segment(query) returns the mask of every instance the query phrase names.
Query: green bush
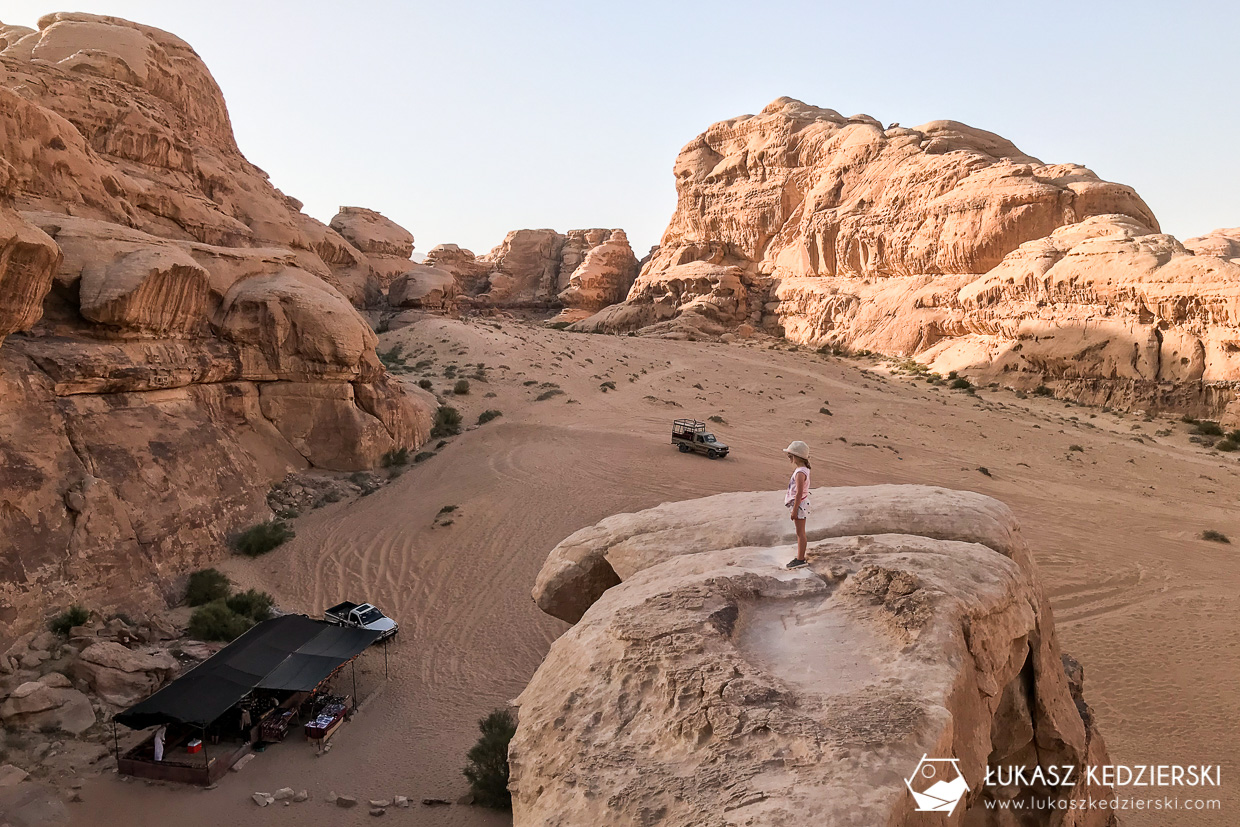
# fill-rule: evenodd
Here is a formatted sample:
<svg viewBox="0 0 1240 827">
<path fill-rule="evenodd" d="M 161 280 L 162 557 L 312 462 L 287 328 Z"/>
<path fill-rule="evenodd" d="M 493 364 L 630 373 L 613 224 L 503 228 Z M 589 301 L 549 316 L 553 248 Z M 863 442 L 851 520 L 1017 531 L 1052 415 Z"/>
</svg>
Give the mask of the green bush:
<svg viewBox="0 0 1240 827">
<path fill-rule="evenodd" d="M 226 607 L 238 615 L 247 617 L 257 622 L 268 619 L 271 615 L 274 599 L 270 594 L 252 589 L 232 595 L 225 600 Z"/>
<path fill-rule="evenodd" d="M 564 391 L 558 388 L 552 388 L 538 395 L 534 401 L 544 401 L 559 395 L 563 395 Z"/>
<path fill-rule="evenodd" d="M 49 625 L 50 631 L 61 636 L 67 637 L 72 628 L 86 624 L 89 620 L 89 611 L 79 605 L 75 604 L 50 620 Z"/>
<path fill-rule="evenodd" d="M 726 424 L 724 418 L 718 415 L 713 415 L 708 417 L 708 421 L 718 424 Z"/>
<path fill-rule="evenodd" d="M 1191 430 L 1191 433 L 1208 436 L 1223 436 L 1223 430 L 1217 422 L 1208 420 L 1199 420 Z"/>
<path fill-rule="evenodd" d="M 256 623 L 253 619 L 236 613 L 222 600 L 217 600 L 196 609 L 191 617 L 188 628 L 190 636 L 199 640 L 230 642 L 246 632 Z"/>
<path fill-rule="evenodd" d="M 406 465 L 409 460 L 409 452 L 408 448 L 402 447 L 402 448 L 388 451 L 381 457 L 381 466 L 387 468 Z"/>
<path fill-rule="evenodd" d="M 430 390 L 433 386 L 432 380 L 423 378 L 423 379 L 419 380 L 418 385 L 421 388 L 425 390 Z"/>
<path fill-rule="evenodd" d="M 1240 444 L 1228 437 L 1216 442 L 1213 447 L 1216 450 L 1224 452 L 1233 452 L 1240 448 Z"/>
<path fill-rule="evenodd" d="M 467 395 L 470 391 L 470 382 L 465 379 L 460 379 L 453 385 L 453 393 L 456 395 Z"/>
<path fill-rule="evenodd" d="M 516 729 L 516 722 L 508 710 L 496 710 L 479 721 L 480 738 L 467 754 L 468 763 L 463 772 L 469 781 L 476 803 L 494 809 L 511 810 L 511 798 L 508 788 L 509 774 L 508 747 Z"/>
<path fill-rule="evenodd" d="M 226 575 L 214 568 L 209 568 L 192 573 L 189 577 L 186 589 L 185 600 L 189 606 L 194 607 L 204 605 L 218 599 L 227 597 L 231 590 L 231 581 Z"/>
<path fill-rule="evenodd" d="M 419 453 L 412 459 L 416 463 L 420 463 L 425 461 L 429 459 L 435 455 L 434 452 L 424 451 Z"/>
<path fill-rule="evenodd" d="M 1215 530 L 1203 530 L 1200 536 L 1201 539 L 1208 541 L 1226 544 L 1230 544 L 1230 539 L 1224 534 Z"/>
<path fill-rule="evenodd" d="M 1039 385 L 1033 390 L 1033 394 L 1036 396 L 1046 397 L 1053 396 L 1053 390 L 1047 386 L 1043 385 Z"/>
<path fill-rule="evenodd" d="M 970 389 L 973 387 L 971 382 L 967 379 L 963 377 L 956 377 L 951 383 L 950 388 L 958 390 L 965 390 Z"/>
<path fill-rule="evenodd" d="M 403 345 L 397 344 L 387 351 L 377 351 L 378 357 L 382 364 L 389 369 L 394 369 L 398 367 L 406 367 L 407 356 L 402 355 Z"/>
<path fill-rule="evenodd" d="M 451 406 L 441 406 L 436 410 L 431 436 L 435 438 L 457 435 L 461 430 L 461 413 Z"/>
<path fill-rule="evenodd" d="M 478 418 L 478 424 L 481 425 L 493 420 L 502 416 L 502 412 L 498 410 L 488 409 L 480 414 Z"/>
<path fill-rule="evenodd" d="M 234 547 L 237 552 L 250 557 L 256 557 L 271 551 L 294 537 L 295 533 L 287 523 L 279 519 L 260 523 L 248 529 L 239 535 L 234 542 Z"/>
<path fill-rule="evenodd" d="M 1083 452 L 1084 448 L 1080 445 L 1076 444 L 1071 444 L 1068 449 L 1069 452 Z"/>
</svg>

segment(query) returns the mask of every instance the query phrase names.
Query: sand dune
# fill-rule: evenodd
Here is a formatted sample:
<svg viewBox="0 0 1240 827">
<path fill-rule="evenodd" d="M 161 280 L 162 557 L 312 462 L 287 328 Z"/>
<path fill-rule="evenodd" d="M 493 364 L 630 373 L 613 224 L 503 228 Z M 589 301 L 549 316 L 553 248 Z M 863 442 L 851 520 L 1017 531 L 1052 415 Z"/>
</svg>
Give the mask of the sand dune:
<svg viewBox="0 0 1240 827">
<path fill-rule="evenodd" d="M 449 399 L 472 424 L 483 409 L 501 409 L 503 417 L 463 434 L 371 496 L 326 506 L 297 520 L 297 539 L 259 561 L 229 560 L 224 567 L 241 583 L 270 590 L 285 610 L 316 612 L 342 598 L 373 600 L 403 623 L 383 692 L 336 738 L 336 749 L 321 759 L 296 739 L 273 748 L 212 791 L 122 784 L 109 775 L 88 785 L 74 823 L 208 825 L 243 816 L 250 824 L 355 823 L 368 819 L 364 807 L 345 813 L 316 800 L 302 806 L 256 809 L 248 794 L 283 786 L 306 787 L 319 800 L 330 790 L 366 798 L 393 794 L 454 799 L 467 789 L 460 772 L 479 717 L 518 693 L 564 625 L 537 610 L 528 592 L 547 551 L 567 534 L 613 513 L 726 491 L 782 488 L 787 468 L 779 449 L 793 438 L 805 439 L 814 449 L 814 486 L 913 481 L 976 490 L 1009 503 L 1028 535 L 1052 598 L 1063 647 L 1086 665 L 1088 694 L 1117 763 L 1218 763 L 1232 776 L 1240 757 L 1234 712 L 1240 704 L 1240 612 L 1235 601 L 1240 572 L 1234 548 L 1197 539 L 1207 527 L 1240 538 L 1236 460 L 1189 445 L 1184 426 L 1168 418 L 1149 421 L 986 389 L 976 397 L 881 372 L 868 362 L 834 359 L 757 344 L 725 345 L 572 334 L 510 322 L 430 320 L 383 335 L 384 349 L 400 342 L 415 362 L 432 357 L 434 365 L 405 379 L 431 376 L 440 391 L 444 365 L 484 362 L 488 381 L 474 381 L 470 396 Z M 666 438 L 673 416 L 713 416 L 733 455 L 723 462 L 675 452 Z M 389 819 L 422 825 L 500 825 L 506 818 L 467 806 L 389 812 Z M 1175 820 L 1177 824 L 1225 825 L 1239 804 L 1234 787 L 1222 787 L 1223 811 Z M 371 653 L 360 674 L 367 687 L 381 682 L 383 661 Z M 1123 824 L 1172 824 L 1157 814 L 1132 813 Z M 556 383 L 564 393 L 536 402 L 546 383 Z"/>
</svg>

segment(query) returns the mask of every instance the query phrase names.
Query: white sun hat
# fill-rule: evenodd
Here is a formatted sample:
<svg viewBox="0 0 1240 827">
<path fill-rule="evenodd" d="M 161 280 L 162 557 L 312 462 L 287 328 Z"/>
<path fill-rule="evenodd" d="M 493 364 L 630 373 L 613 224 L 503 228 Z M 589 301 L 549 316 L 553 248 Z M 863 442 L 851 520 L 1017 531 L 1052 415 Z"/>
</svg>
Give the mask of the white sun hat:
<svg viewBox="0 0 1240 827">
<path fill-rule="evenodd" d="M 785 453 L 798 457 L 807 461 L 810 459 L 809 448 L 805 442 L 797 440 L 790 443 L 788 447 L 784 449 Z"/>
</svg>

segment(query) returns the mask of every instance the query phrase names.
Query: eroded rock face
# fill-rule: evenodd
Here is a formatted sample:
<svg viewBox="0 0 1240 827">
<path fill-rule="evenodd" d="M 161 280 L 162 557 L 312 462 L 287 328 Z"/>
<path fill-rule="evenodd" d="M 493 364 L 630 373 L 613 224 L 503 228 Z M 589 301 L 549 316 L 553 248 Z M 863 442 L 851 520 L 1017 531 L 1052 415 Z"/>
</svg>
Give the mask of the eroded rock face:
<svg viewBox="0 0 1240 827">
<path fill-rule="evenodd" d="M 923 755 L 957 758 L 970 789 L 950 823 L 1003 824 L 985 802 L 1047 794 L 1043 788 L 984 786 L 987 766 L 1089 765 L 1106 761 L 1104 741 L 1078 708 L 1058 647 L 1049 609 L 1028 549 L 1008 508 L 982 495 L 915 485 L 816 491 L 821 507 L 810 516 L 809 570 L 789 573 L 782 565 L 795 554 L 795 541 L 776 492 L 722 495 L 615 516 L 573 535 L 552 551 L 533 594 L 545 611 L 577 623 L 557 641 L 519 700 L 519 727 L 509 750 L 516 825 L 569 825 L 657 820 L 667 825 L 921 824 L 905 782 Z M 1069 815 L 1043 811 L 1037 824 L 1107 825 L 1114 815 L 1097 810 Z M 1082 780 L 1071 796 L 1107 796 Z"/>
<path fill-rule="evenodd" d="M 637 261 L 623 231 L 594 228 L 561 233 L 548 229 L 524 229 L 511 232 L 500 245 L 481 259 L 455 245 L 441 245 L 429 253 L 425 263 L 456 274 L 459 290 L 472 304 L 505 307 L 549 307 L 564 306 L 572 310 L 594 312 L 625 297 L 637 273 Z"/>
<path fill-rule="evenodd" d="M 60 12 L 40 19 L 37 31 L 0 25 L 0 480 L 0 625 L 5 632 L 41 622 L 46 607 L 80 601 L 95 605 L 156 599 L 159 584 L 221 551 L 224 534 L 269 516 L 264 497 L 268 484 L 311 464 L 354 471 L 373 466 L 387 449 L 419 446 L 429 431 L 430 409 L 388 378 L 375 353 L 376 335 L 354 307 L 376 299 L 393 272 L 411 268 L 412 235 L 373 211 L 345 207 L 335 222 L 346 235 L 301 213 L 301 204 L 277 190 L 235 145 L 223 97 L 206 67 L 188 45 L 168 32 L 110 17 Z"/>
<path fill-rule="evenodd" d="M 686 146 L 674 164 L 679 208 L 621 308 L 612 307 L 578 324 L 578 329 L 637 330 L 660 336 L 718 335 L 730 325 L 747 324 L 805 345 L 910 356 L 944 371 L 953 369 L 1022 389 L 1050 383 L 1061 395 L 1117 407 L 1171 408 L 1214 417 L 1224 413 L 1240 378 L 1230 343 L 1240 339 L 1240 295 L 1236 290 L 1240 235 L 1225 229 L 1183 244 L 1160 232 L 1156 218 L 1136 193 L 1074 164 L 1044 164 L 999 136 L 952 121 L 936 121 L 913 129 L 884 126 L 866 115 L 849 117 L 781 97 L 758 114 L 716 123 Z M 681 268 L 693 263 L 735 269 L 741 288 L 730 278 L 682 290 Z M 702 313 L 704 304 L 736 311 Z M 1227 419 L 1240 422 L 1240 406 Z"/>
</svg>

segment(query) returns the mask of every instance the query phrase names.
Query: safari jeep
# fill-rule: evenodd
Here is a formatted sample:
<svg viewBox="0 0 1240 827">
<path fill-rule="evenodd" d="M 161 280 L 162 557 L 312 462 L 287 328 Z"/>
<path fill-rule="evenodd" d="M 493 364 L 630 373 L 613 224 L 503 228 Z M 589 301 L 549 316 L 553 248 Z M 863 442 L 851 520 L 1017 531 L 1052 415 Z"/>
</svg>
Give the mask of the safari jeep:
<svg viewBox="0 0 1240 827">
<path fill-rule="evenodd" d="M 676 445 L 683 454 L 692 451 L 703 454 L 712 459 L 726 457 L 729 451 L 729 447 L 717 439 L 714 434 L 706 431 L 705 423 L 695 420 L 679 419 L 674 421 L 672 433 L 672 444 Z"/>
</svg>

